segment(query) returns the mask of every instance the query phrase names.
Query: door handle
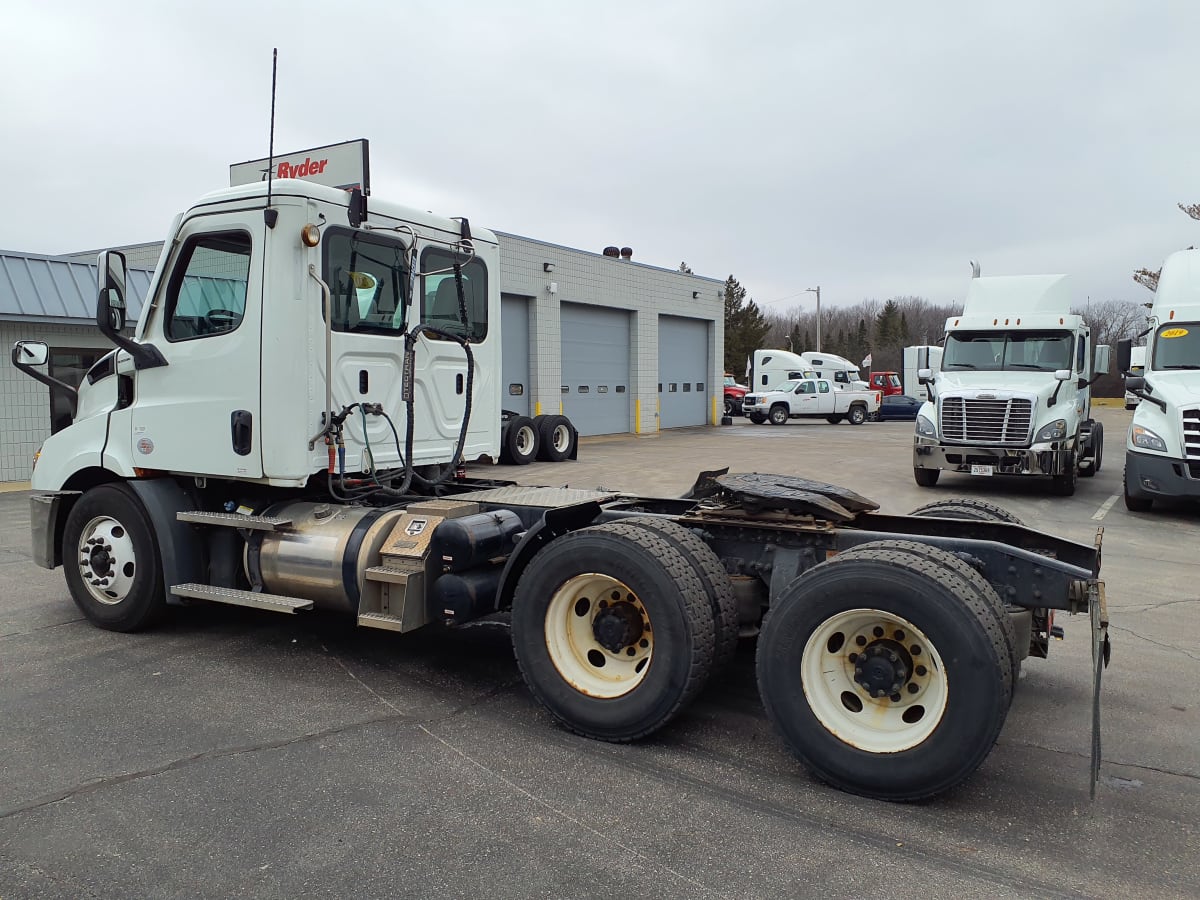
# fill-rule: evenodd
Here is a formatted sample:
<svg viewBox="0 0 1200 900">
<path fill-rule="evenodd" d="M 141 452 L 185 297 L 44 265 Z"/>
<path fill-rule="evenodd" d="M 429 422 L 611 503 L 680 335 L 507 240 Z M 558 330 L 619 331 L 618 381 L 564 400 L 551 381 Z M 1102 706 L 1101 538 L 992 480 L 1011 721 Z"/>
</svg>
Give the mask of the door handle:
<svg viewBox="0 0 1200 900">
<path fill-rule="evenodd" d="M 236 454 L 244 456 L 251 454 L 253 435 L 253 414 L 246 410 L 237 410 L 231 413 L 231 432 L 232 448 Z"/>
</svg>

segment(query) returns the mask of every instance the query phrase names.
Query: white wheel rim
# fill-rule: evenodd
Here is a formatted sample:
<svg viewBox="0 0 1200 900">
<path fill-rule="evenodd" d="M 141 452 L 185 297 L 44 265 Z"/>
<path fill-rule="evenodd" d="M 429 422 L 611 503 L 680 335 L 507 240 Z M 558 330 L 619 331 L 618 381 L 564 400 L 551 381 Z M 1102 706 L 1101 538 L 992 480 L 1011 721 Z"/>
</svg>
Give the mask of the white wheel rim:
<svg viewBox="0 0 1200 900">
<path fill-rule="evenodd" d="M 520 455 L 525 456 L 530 454 L 534 445 L 534 433 L 532 427 L 528 426 L 523 426 L 517 430 L 516 439 L 517 448 Z"/>
<path fill-rule="evenodd" d="M 550 658 L 562 678 L 576 690 L 589 696 L 606 699 L 623 696 L 637 687 L 649 671 L 653 647 L 649 616 L 639 598 L 621 581 L 599 573 L 585 573 L 572 578 L 558 588 L 551 600 L 545 618 L 545 639 Z M 635 615 L 641 620 L 641 628 L 632 642 L 616 651 L 600 644 L 595 633 L 596 618 L 611 607 L 618 608 L 621 615 L 631 618 Z"/>
<path fill-rule="evenodd" d="M 83 529 L 78 543 L 76 560 L 84 586 L 93 598 L 106 605 L 117 605 L 127 598 L 136 576 L 136 556 L 132 540 L 127 530 L 120 522 L 108 516 L 98 516 L 89 521 Z"/>
<path fill-rule="evenodd" d="M 945 712 L 948 690 L 946 671 L 937 650 L 920 630 L 900 616 L 881 610 L 857 609 L 835 614 L 812 633 L 804 649 L 801 664 L 802 687 L 812 712 L 826 729 L 846 743 L 870 753 L 896 753 L 921 744 L 936 730 Z M 901 682 L 898 689 L 875 697 L 857 678 L 862 679 L 864 674 L 890 672 Z M 900 662 L 889 659 L 894 652 Z"/>
<path fill-rule="evenodd" d="M 570 444 L 570 429 L 565 425 L 560 424 L 554 427 L 552 431 L 551 442 L 554 449 L 560 453 L 566 452 L 569 448 Z"/>
</svg>

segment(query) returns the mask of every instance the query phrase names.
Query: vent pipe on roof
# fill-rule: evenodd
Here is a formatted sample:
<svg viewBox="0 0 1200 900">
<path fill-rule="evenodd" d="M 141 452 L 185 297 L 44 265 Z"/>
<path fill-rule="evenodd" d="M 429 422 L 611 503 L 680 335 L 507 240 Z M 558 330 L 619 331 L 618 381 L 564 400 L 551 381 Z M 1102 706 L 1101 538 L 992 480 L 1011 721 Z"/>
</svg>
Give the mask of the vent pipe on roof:
<svg viewBox="0 0 1200 900">
<path fill-rule="evenodd" d="M 972 260 L 971 259 L 970 263 L 972 271 L 972 278 L 975 279 L 980 277 L 981 273 L 980 265 L 978 261 Z"/>
<path fill-rule="evenodd" d="M 603 253 L 604 257 L 619 258 L 620 254 L 619 248 L 615 246 L 609 246 L 604 248 Z"/>
<path fill-rule="evenodd" d="M 621 258 L 626 261 L 630 261 L 632 257 L 633 251 L 631 247 L 622 247 L 620 251 Z"/>
</svg>

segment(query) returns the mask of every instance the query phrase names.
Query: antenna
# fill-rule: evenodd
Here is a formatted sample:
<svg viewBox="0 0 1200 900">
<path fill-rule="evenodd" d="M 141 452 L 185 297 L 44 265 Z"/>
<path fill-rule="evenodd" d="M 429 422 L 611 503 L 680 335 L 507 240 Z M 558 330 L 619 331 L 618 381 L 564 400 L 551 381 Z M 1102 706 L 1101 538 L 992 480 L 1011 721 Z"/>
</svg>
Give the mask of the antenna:
<svg viewBox="0 0 1200 900">
<path fill-rule="evenodd" d="M 277 56 L 277 48 L 273 48 L 272 63 L 271 105 L 270 122 L 268 166 L 267 174 L 268 189 L 264 214 L 264 220 L 268 228 L 274 228 L 279 212 L 271 208 L 271 200 L 274 164 L 273 159 L 273 150 L 275 115 Z"/>
</svg>

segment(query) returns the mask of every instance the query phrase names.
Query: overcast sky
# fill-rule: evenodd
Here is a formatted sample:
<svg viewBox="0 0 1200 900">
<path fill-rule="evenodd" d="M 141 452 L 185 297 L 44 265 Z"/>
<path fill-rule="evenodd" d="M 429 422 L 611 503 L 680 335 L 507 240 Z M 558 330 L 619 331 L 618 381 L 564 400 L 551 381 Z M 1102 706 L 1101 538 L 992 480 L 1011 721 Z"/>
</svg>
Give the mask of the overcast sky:
<svg viewBox="0 0 1200 900">
<path fill-rule="evenodd" d="M 960 300 L 975 257 L 986 274 L 1071 273 L 1084 299 L 1149 299 L 1129 275 L 1200 239 L 1200 225 L 1177 210 L 1176 202 L 1200 202 L 1200 123 L 1197 102 L 1200 1 L 1010 0 L 1001 3 L 899 2 L 491 2 L 257 3 L 8 1 L 0 31 L 0 170 L 4 178 L 0 250 L 57 253 L 161 239 L 172 215 L 228 181 L 228 164 L 267 154 L 272 46 L 280 49 L 275 149 L 283 152 L 365 136 L 371 143 L 372 195 L 530 237 L 596 251 L 610 244 L 633 246 L 635 260 L 721 278 L 733 273 L 761 306 L 780 311 L 813 301 L 804 289 L 821 285 L 823 305 L 918 294 L 938 303 Z"/>
</svg>

